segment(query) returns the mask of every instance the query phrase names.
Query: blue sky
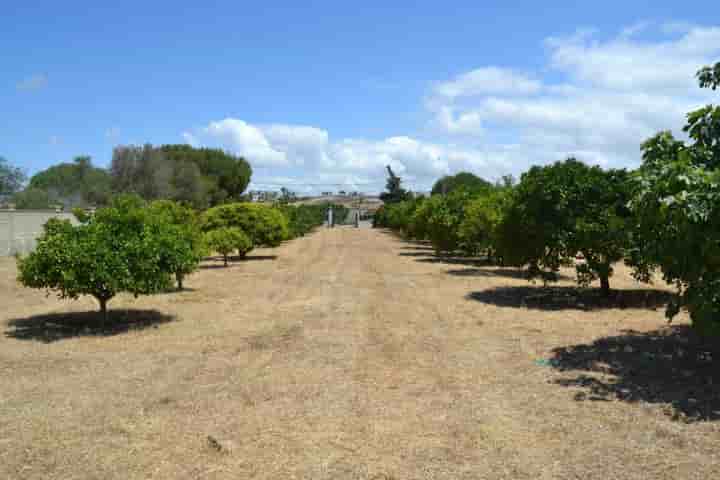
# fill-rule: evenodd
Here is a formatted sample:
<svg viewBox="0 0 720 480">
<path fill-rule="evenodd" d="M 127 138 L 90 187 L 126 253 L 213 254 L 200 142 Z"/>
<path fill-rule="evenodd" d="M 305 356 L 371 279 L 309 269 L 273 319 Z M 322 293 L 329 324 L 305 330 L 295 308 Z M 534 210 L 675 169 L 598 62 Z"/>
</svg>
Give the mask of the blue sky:
<svg viewBox="0 0 720 480">
<path fill-rule="evenodd" d="M 549 162 L 573 154 L 588 162 L 611 166 L 635 166 L 639 159 L 638 144 L 657 129 L 680 129 L 684 111 L 714 99 L 712 94 L 696 89 L 692 75 L 701 65 L 720 60 L 720 4 L 702 0 L 689 9 L 675 2 L 362 2 L 361 7 L 342 2 L 194 2 L 192 6 L 161 1 L 123 2 L 104 7 L 100 2 L 5 2 L 0 17 L 0 55 L 4 68 L 0 80 L 0 103 L 4 120 L 0 130 L 0 154 L 30 174 L 79 154 L 90 154 L 97 165 L 108 166 L 114 144 L 190 143 L 224 148 L 247 157 L 255 169 L 254 187 L 281 183 L 300 191 L 322 189 L 307 184 L 332 183 L 374 192 L 384 184 L 384 164 L 392 164 L 414 189 L 425 189 L 441 174 L 467 169 L 488 178 L 520 173 L 532 164 Z"/>
</svg>

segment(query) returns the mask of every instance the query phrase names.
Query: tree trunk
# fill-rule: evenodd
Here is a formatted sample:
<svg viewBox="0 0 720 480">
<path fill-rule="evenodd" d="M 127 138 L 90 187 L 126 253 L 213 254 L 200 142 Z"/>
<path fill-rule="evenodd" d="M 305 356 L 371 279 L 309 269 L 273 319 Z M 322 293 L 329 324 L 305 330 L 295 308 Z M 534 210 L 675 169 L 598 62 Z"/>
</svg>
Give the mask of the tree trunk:
<svg viewBox="0 0 720 480">
<path fill-rule="evenodd" d="M 609 279 L 608 275 L 600 275 L 601 289 L 602 295 L 606 297 L 610 295 L 610 288 Z"/>
<path fill-rule="evenodd" d="M 227 254 L 223 254 L 224 262 L 224 266 L 227 267 L 228 265 L 228 256 Z"/>
<path fill-rule="evenodd" d="M 183 289 L 183 278 L 184 276 L 182 272 L 181 271 L 177 271 L 175 275 L 176 277 L 177 285 L 177 289 L 180 291 L 184 290 Z"/>
<path fill-rule="evenodd" d="M 103 328 L 106 326 L 108 320 L 108 316 L 107 303 L 108 299 L 106 298 L 102 298 L 98 297 L 97 299 L 100 305 L 101 320 L 101 324 Z"/>
</svg>

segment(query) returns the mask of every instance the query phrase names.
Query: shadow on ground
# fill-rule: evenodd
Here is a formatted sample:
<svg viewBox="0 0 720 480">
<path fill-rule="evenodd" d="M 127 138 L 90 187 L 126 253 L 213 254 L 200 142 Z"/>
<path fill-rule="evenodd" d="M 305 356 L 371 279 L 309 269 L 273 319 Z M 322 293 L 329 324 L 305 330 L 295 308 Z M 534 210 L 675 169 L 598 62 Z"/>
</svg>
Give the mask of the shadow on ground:
<svg viewBox="0 0 720 480">
<path fill-rule="evenodd" d="M 277 259 L 278 255 L 249 255 L 245 257 L 233 256 L 228 256 L 228 268 L 237 263 L 257 261 L 272 261 Z M 200 265 L 199 269 L 220 269 L 225 268 L 223 261 L 223 257 L 219 256 L 215 257 L 207 257 L 206 260 L 217 263 L 207 263 Z"/>
<path fill-rule="evenodd" d="M 577 401 L 618 399 L 629 402 L 643 402 L 655 404 L 668 404 L 666 412 L 675 418 L 687 421 L 702 420 L 718 421 L 720 417 L 720 349 L 698 336 L 687 326 L 677 326 L 649 332 L 625 331 L 622 335 L 602 338 L 590 344 L 583 344 L 555 349 L 549 365 L 566 372 L 584 372 L 572 378 L 558 379 L 556 383 L 563 386 L 585 388 L 588 392 L 581 391 L 574 396 Z"/>
<path fill-rule="evenodd" d="M 481 291 L 472 292 L 467 295 L 466 299 L 502 307 L 525 308 L 541 310 L 586 310 L 626 308 L 657 309 L 666 305 L 673 296 L 669 291 L 649 289 L 614 290 L 609 297 L 602 296 L 600 289 L 571 287 L 564 287 L 510 286 L 511 287 L 498 287 Z"/>
<path fill-rule="evenodd" d="M 467 257 L 445 256 L 437 255 L 429 256 L 425 255 L 426 258 L 419 258 L 415 261 L 423 263 L 440 264 L 456 265 L 477 266 L 484 266 L 495 265 L 484 258 L 472 257 Z"/>
<path fill-rule="evenodd" d="M 503 277 L 519 279 L 527 279 L 527 274 L 523 269 L 505 268 L 464 268 L 460 269 L 455 269 L 447 270 L 446 273 L 453 276 L 466 277 Z"/>
<path fill-rule="evenodd" d="M 95 311 L 46 314 L 8 320 L 7 324 L 10 328 L 4 333 L 7 337 L 22 340 L 33 340 L 48 343 L 70 338 L 88 336 L 111 336 L 135 330 L 141 330 L 158 326 L 173 321 L 175 317 L 153 310 L 120 309 L 109 311 L 109 318 L 103 325 L 101 313 Z"/>
</svg>

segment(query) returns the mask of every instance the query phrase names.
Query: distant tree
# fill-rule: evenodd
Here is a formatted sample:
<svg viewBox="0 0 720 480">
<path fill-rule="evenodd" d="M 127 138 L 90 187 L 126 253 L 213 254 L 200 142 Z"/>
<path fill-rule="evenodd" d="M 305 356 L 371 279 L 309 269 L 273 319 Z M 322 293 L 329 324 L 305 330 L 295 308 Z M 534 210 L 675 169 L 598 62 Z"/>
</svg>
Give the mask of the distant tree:
<svg viewBox="0 0 720 480">
<path fill-rule="evenodd" d="M 137 193 L 146 200 L 169 199 L 190 203 L 197 208 L 203 208 L 224 203 L 230 200 L 238 200 L 248 185 L 252 171 L 246 160 L 216 149 L 196 148 L 186 145 L 165 145 L 158 147 L 147 145 L 141 147 L 129 145 L 115 147 L 110 169 L 114 191 Z"/>
<path fill-rule="evenodd" d="M 470 193 L 478 193 L 490 190 L 493 186 L 491 183 L 469 172 L 460 172 L 451 176 L 444 176 L 435 183 L 431 191 L 431 195 L 442 194 L 448 194 L 459 189 L 463 189 Z"/>
<path fill-rule="evenodd" d="M 401 183 L 402 183 L 401 178 L 396 175 L 395 174 L 389 164 L 386 168 L 388 173 L 388 177 L 386 185 L 386 192 L 380 193 L 380 199 L 386 204 L 396 203 L 410 198 L 411 194 L 406 190 L 402 188 Z"/>
<path fill-rule="evenodd" d="M 613 272 L 613 264 L 626 256 L 632 245 L 632 217 L 627 207 L 631 198 L 632 188 L 630 176 L 623 170 L 603 170 L 599 167 L 591 167 L 571 158 L 545 167 L 535 166 L 522 175 L 520 182 L 514 190 L 510 203 L 498 228 L 500 253 L 506 262 L 517 265 L 527 265 L 530 277 L 540 276 L 545 280 L 555 280 L 559 267 L 573 265 L 577 254 L 581 252 L 585 260 L 576 266 L 579 284 L 586 285 L 599 277 L 603 294 L 607 295 L 610 291 L 609 279 Z"/>
<path fill-rule="evenodd" d="M 173 191 L 171 198 L 177 201 L 186 203 L 201 208 L 207 207 L 208 203 L 206 196 L 206 189 L 199 167 L 194 163 L 190 161 L 179 161 L 175 166 L 172 183 Z"/>
<path fill-rule="evenodd" d="M 0 199 L 11 196 L 21 190 L 26 178 L 25 174 L 21 169 L 10 164 L 4 157 L 0 157 Z"/>
<path fill-rule="evenodd" d="M 30 187 L 14 194 L 11 198 L 17 209 L 47 209 L 52 207 L 48 193 L 42 189 Z"/>
<path fill-rule="evenodd" d="M 238 200 L 248 186 L 252 174 L 252 170 L 248 162 L 242 157 L 232 155 L 219 149 L 203 148 L 196 148 L 189 145 L 164 145 L 158 148 L 168 159 L 174 162 L 189 161 L 195 163 L 203 176 L 211 181 L 217 188 L 213 192 L 222 198 L 209 198 L 209 205 L 215 205 L 227 200 Z"/>
<path fill-rule="evenodd" d="M 111 206 L 97 210 L 94 215 L 83 218 L 84 222 L 79 225 L 73 225 L 67 220 L 50 219 L 45 226 L 44 232 L 39 239 L 36 250 L 27 256 L 18 260 L 19 280 L 24 286 L 56 291 L 59 297 L 75 299 L 82 295 L 92 295 L 98 300 L 103 320 L 107 320 L 107 302 L 120 292 L 129 292 L 135 295 L 154 293 L 169 286 L 171 272 L 163 260 L 163 242 L 159 241 L 167 232 L 160 226 L 149 221 L 141 198 L 121 196 L 113 201 Z"/>
<path fill-rule="evenodd" d="M 30 188 L 43 190 L 47 193 L 51 203 L 59 203 L 69 207 L 88 205 L 105 205 L 110 201 L 111 179 L 107 171 L 101 168 L 94 167 L 91 162 L 91 158 L 87 156 L 79 156 L 71 163 L 62 163 L 51 167 L 34 175 L 30 180 L 29 184 Z"/>
<path fill-rule="evenodd" d="M 162 153 L 151 145 L 147 144 L 143 146 L 119 146 L 114 149 L 110 169 L 113 191 L 117 193 L 134 193 L 146 200 L 163 199 L 170 199 L 173 188 L 172 183 L 174 170 Z"/>
</svg>

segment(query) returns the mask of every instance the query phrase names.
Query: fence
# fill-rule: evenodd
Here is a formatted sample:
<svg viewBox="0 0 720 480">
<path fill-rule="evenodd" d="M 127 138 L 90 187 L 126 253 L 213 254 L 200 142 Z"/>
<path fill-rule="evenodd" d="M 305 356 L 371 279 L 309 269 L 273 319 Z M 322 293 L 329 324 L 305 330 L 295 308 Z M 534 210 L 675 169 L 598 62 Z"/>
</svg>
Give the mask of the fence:
<svg viewBox="0 0 720 480">
<path fill-rule="evenodd" d="M 5 256 L 12 255 L 16 253 L 24 254 L 32 251 L 35 247 L 37 237 L 42 233 L 44 224 L 51 218 L 68 219 L 76 223 L 75 217 L 70 213 L 51 210 L 0 210 L 0 256 Z"/>
</svg>

